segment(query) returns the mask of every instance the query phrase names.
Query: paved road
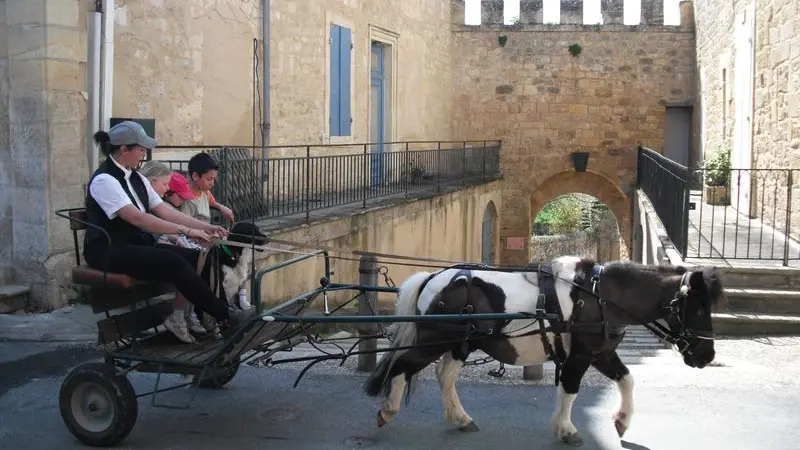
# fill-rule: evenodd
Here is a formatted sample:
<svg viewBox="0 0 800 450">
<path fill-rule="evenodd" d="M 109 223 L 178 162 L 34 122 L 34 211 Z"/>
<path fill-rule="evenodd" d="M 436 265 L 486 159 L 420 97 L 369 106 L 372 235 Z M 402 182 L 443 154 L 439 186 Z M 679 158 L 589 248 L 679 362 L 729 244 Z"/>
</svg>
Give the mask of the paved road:
<svg viewBox="0 0 800 450">
<path fill-rule="evenodd" d="M 244 366 L 229 387 L 219 391 L 201 391 L 190 410 L 153 409 L 148 398 L 140 400 L 139 420 L 132 434 L 119 447 L 134 449 L 348 449 L 357 448 L 402 449 L 444 448 L 483 449 L 500 447 L 506 449 L 569 448 L 549 437 L 547 426 L 554 402 L 554 389 L 545 382 L 526 385 L 508 373 L 504 379 L 487 381 L 485 365 L 457 384 L 463 403 L 482 430 L 468 435 L 457 431 L 443 421 L 438 387 L 428 371 L 419 384 L 410 405 L 403 409 L 394 422 L 382 429 L 375 428 L 376 401 L 361 394 L 362 376 L 331 366 L 317 365 L 295 390 L 290 387 L 298 371 L 297 367 L 262 369 Z M 800 450 L 800 414 L 796 406 L 800 397 L 796 373 L 778 377 L 770 368 L 756 364 L 725 364 L 700 371 L 684 367 L 674 355 L 653 358 L 651 363 L 630 366 L 637 379 L 635 394 L 636 414 L 631 428 L 622 443 L 616 436 L 609 416 L 617 404 L 617 394 L 611 384 L 591 375 L 576 403 L 573 419 L 587 441 L 583 449 L 683 450 L 687 449 Z M 57 396 L 60 383 L 68 368 L 99 355 L 88 348 L 56 347 L 51 344 L 0 343 L 0 448 L 70 449 L 83 447 L 67 432 L 58 413 Z M 189 390 L 183 389 L 164 394 L 160 400 L 178 404 L 189 399 Z M 153 375 L 133 374 L 132 379 L 137 391 L 152 385 Z"/>
</svg>

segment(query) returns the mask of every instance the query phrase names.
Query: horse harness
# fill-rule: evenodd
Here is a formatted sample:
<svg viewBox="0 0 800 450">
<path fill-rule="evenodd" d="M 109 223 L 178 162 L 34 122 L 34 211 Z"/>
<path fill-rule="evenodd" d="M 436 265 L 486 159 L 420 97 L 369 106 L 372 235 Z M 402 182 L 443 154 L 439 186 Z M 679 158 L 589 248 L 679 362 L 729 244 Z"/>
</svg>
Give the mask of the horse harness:
<svg viewBox="0 0 800 450">
<path fill-rule="evenodd" d="M 559 384 L 560 373 L 567 357 L 563 342 L 562 333 L 602 334 L 606 340 L 618 338 L 627 330 L 627 326 L 610 326 L 606 318 L 606 307 L 609 303 L 599 294 L 598 285 L 605 266 L 598 264 L 593 264 L 590 278 L 586 280 L 587 270 L 578 271 L 570 284 L 576 289 L 573 311 L 569 318 L 565 318 L 558 298 L 555 283 L 558 278 L 554 275 L 550 264 L 540 264 L 537 270 L 537 281 L 539 293 L 536 307 L 538 330 L 515 336 L 519 337 L 539 333 L 546 355 L 555 364 L 555 386 Z M 667 328 L 655 321 L 655 328 L 634 317 L 612 302 L 612 304 L 661 338 L 672 344 L 683 345 L 681 352 L 690 351 L 685 328 L 686 307 L 681 308 L 681 301 L 686 299 L 688 288 L 687 281 L 689 272 L 685 272 L 683 276 L 678 290 L 673 298 L 661 306 L 677 317 L 682 326 L 681 332 L 676 336 Z M 499 328 L 478 329 L 473 322 L 449 326 L 465 332 L 461 348 L 462 354 L 468 354 L 469 339 L 476 334 L 491 336 L 504 337 L 499 331 L 511 321 L 506 319 Z M 450 267 L 459 269 L 449 280 L 448 285 L 461 278 L 465 281 L 468 291 L 471 284 L 473 270 L 493 270 L 490 266 L 480 264 L 472 265 L 467 264 Z M 597 302 L 600 317 L 598 321 L 582 321 L 587 300 L 584 293 Z M 462 314 L 473 314 L 475 310 L 467 295 L 466 305 L 460 310 Z M 418 289 L 418 295 L 422 292 L 430 280 L 441 272 L 434 272 L 425 279 Z M 544 315 L 556 315 L 559 319 L 546 328 Z M 438 309 L 443 309 L 447 306 L 441 300 L 437 305 Z M 549 342 L 548 331 L 554 334 L 554 343 Z M 439 328 L 448 328 L 448 324 L 440 324 Z M 585 287 L 587 281 L 592 283 L 590 288 Z"/>
<path fill-rule="evenodd" d="M 585 288 L 587 272 L 582 270 L 577 272 L 571 284 L 577 288 L 577 295 L 573 297 L 574 305 L 570 318 L 565 318 L 559 302 L 555 285 L 557 277 L 554 275 L 550 264 L 541 264 L 537 271 L 537 278 L 539 294 L 536 308 L 537 312 L 556 314 L 560 319 L 546 328 L 542 314 L 538 314 L 539 332 L 543 347 L 548 357 L 555 364 L 555 385 L 559 384 L 560 372 L 567 357 L 563 342 L 562 333 L 573 333 L 577 332 L 603 335 L 605 340 L 618 337 L 624 333 L 627 327 L 610 327 L 606 319 L 605 308 L 607 304 L 606 300 L 599 294 L 598 285 L 604 266 L 599 264 L 593 264 L 590 279 L 591 285 L 590 289 Z M 597 302 L 600 318 L 599 322 L 581 321 L 587 301 L 582 294 L 587 294 L 592 300 Z M 554 334 L 554 345 L 549 342 L 548 331 Z"/>
</svg>

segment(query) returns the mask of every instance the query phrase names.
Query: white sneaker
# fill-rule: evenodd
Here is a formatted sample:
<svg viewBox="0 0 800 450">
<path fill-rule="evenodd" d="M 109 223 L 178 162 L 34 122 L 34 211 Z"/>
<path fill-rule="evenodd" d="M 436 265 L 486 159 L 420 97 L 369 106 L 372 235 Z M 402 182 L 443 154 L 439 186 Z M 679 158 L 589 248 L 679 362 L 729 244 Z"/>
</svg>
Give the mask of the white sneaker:
<svg viewBox="0 0 800 450">
<path fill-rule="evenodd" d="M 167 318 L 162 324 L 180 340 L 185 343 L 191 344 L 196 342 L 192 335 L 188 333 L 187 325 L 184 319 L 182 311 L 175 311 L 167 317 Z"/>
<path fill-rule="evenodd" d="M 197 318 L 195 314 L 191 314 L 186 321 L 188 329 L 192 332 L 199 334 L 204 334 L 208 331 L 202 326 Z"/>
</svg>

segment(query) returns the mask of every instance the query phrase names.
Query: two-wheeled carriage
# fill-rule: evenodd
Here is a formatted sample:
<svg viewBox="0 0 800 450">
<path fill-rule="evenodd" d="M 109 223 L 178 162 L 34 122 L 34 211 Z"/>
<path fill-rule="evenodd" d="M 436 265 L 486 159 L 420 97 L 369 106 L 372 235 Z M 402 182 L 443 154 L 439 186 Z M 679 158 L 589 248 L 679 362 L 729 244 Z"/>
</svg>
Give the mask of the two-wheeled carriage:
<svg viewBox="0 0 800 450">
<path fill-rule="evenodd" d="M 241 364 L 257 359 L 278 363 L 271 355 L 291 348 L 304 340 L 313 339 L 308 330 L 315 324 L 409 322 L 441 322 L 462 323 L 469 320 L 506 320 L 543 317 L 553 321 L 557 317 L 541 312 L 534 314 L 448 314 L 437 316 L 338 315 L 334 314 L 303 315 L 317 298 L 336 291 L 353 291 L 362 296 L 368 292 L 398 293 L 398 288 L 390 286 L 331 283 L 330 255 L 326 250 L 311 251 L 257 271 L 250 282 L 253 299 L 261 299 L 262 279 L 268 274 L 312 258 L 324 258 L 325 268 L 319 287 L 265 310 L 259 300 L 255 302 L 256 313 L 231 335 L 220 339 L 211 338 L 192 344 L 181 343 L 162 326 L 164 319 L 172 312 L 175 288 L 168 284 L 143 282 L 124 275 L 94 269 L 80 263 L 79 232 L 95 226 L 87 221 L 85 210 L 79 208 L 55 211 L 58 216 L 68 219 L 72 230 L 77 263 L 72 269 L 72 280 L 80 289 L 95 314 L 103 314 L 97 323 L 98 343 L 104 348 L 104 361 L 81 364 L 71 370 L 63 381 L 59 395 L 60 413 L 69 431 L 85 444 L 95 446 L 112 446 L 123 440 L 133 429 L 137 419 L 139 397 L 151 396 L 153 406 L 167 406 L 156 402 L 159 393 L 187 386 L 195 388 L 221 388 L 234 378 Z M 136 392 L 127 376 L 130 372 L 157 373 L 153 388 L 145 392 Z M 162 374 L 179 374 L 192 377 L 190 381 L 162 388 Z M 324 355 L 314 358 L 315 362 L 333 358 L 345 358 L 358 352 L 352 349 L 340 355 Z M 189 403 L 195 398 L 196 389 Z"/>
</svg>

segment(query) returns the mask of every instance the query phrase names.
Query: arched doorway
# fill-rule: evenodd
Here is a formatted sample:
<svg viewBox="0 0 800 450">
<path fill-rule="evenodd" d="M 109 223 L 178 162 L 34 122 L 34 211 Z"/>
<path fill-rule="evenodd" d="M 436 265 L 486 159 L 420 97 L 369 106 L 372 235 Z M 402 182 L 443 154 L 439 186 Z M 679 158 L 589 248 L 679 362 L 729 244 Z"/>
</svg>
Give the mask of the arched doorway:
<svg viewBox="0 0 800 450">
<path fill-rule="evenodd" d="M 624 259 L 629 258 L 631 250 L 632 226 L 630 201 L 617 185 L 603 175 L 591 172 L 578 172 L 566 171 L 554 175 L 543 181 L 532 194 L 530 198 L 530 210 L 531 216 L 528 228 L 528 232 L 532 231 L 533 219 L 544 207 L 550 201 L 565 194 L 576 193 L 588 194 L 603 203 L 613 214 L 616 219 L 619 232 L 619 258 Z"/>
<path fill-rule="evenodd" d="M 592 195 L 574 192 L 560 195 L 547 202 L 540 211 L 533 211 L 533 225 L 531 231 L 530 248 L 531 262 L 547 261 L 563 255 L 573 255 L 601 262 L 619 259 L 621 242 L 617 219 L 611 210 L 601 201 Z"/>
<path fill-rule="evenodd" d="M 487 205 L 483 214 L 481 235 L 482 237 L 481 263 L 489 265 L 495 264 L 496 253 L 497 223 L 497 211 L 495 207 L 494 202 L 490 201 Z"/>
</svg>

